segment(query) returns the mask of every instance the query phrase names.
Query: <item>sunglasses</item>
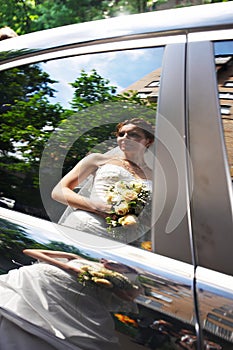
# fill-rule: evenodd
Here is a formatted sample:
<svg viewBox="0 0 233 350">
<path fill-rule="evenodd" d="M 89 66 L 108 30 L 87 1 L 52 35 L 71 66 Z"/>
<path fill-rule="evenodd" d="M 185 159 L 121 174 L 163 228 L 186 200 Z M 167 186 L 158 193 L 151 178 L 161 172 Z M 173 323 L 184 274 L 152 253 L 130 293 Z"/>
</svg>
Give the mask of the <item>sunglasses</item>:
<svg viewBox="0 0 233 350">
<path fill-rule="evenodd" d="M 131 138 L 135 139 L 139 139 L 143 138 L 143 135 L 137 133 L 133 131 L 128 131 L 130 132 L 118 132 L 117 136 L 120 137 L 124 137 L 125 135 L 126 133 L 128 137 Z"/>
</svg>

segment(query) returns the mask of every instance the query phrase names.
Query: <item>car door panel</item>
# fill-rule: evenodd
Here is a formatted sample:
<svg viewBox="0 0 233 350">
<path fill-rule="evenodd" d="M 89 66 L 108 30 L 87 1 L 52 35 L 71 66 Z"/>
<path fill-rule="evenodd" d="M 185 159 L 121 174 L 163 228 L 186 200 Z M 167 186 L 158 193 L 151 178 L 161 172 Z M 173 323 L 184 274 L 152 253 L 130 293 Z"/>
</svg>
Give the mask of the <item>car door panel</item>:
<svg viewBox="0 0 233 350">
<path fill-rule="evenodd" d="M 106 22 L 85 24 L 75 27 L 64 28 L 62 35 L 55 29 L 45 34 L 35 33 L 25 38 L 17 38 L 14 49 L 9 41 L 0 45 L 2 52 L 0 70 L 5 73 L 20 67 L 26 70 L 38 66 L 45 75 L 51 73 L 53 88 L 59 90 L 59 96 L 65 109 L 72 99 L 65 96 L 71 83 L 82 70 L 100 69 L 106 78 L 111 77 L 111 84 L 117 83 L 120 93 L 135 90 L 144 103 L 143 114 L 151 102 L 156 104 L 157 112 L 153 111 L 145 116 L 156 122 L 155 130 L 156 142 L 152 154 L 154 176 L 152 205 L 151 232 L 148 241 L 142 242 L 137 247 L 57 224 L 65 206 L 56 205 L 51 198 L 51 190 L 61 177 L 68 148 L 74 152 L 73 157 L 76 163 L 81 143 L 72 150 L 73 142 L 90 130 L 101 127 L 95 136 L 108 129 L 109 125 L 120 121 L 122 111 L 126 111 L 126 101 L 115 109 L 104 105 L 87 109 L 76 117 L 72 132 L 72 136 L 68 141 L 62 131 L 57 140 L 50 139 L 43 151 L 37 179 L 41 188 L 31 190 L 30 176 L 25 178 L 18 168 L 9 171 L 5 162 L 3 168 L 4 178 L 1 182 L 3 193 L 13 193 L 17 198 L 0 197 L 0 274 L 34 264 L 34 260 L 22 253 L 24 248 L 38 248 L 74 252 L 91 262 L 99 262 L 103 259 L 126 267 L 135 274 L 141 291 L 130 305 L 118 301 L 110 312 L 122 350 L 164 349 L 231 350 L 233 341 L 233 333 L 232 230 L 232 213 L 233 203 L 231 169 L 231 139 L 223 140 L 224 126 L 229 132 L 230 118 L 222 122 L 217 87 L 215 57 L 213 41 L 230 40 L 229 30 L 224 29 L 232 27 L 232 19 L 228 12 L 232 5 L 227 4 L 225 9 L 219 5 L 220 16 L 213 10 L 199 14 L 196 9 L 180 11 L 178 17 L 170 17 L 167 11 L 160 18 L 159 14 L 147 14 L 139 24 L 131 18 L 129 22 L 119 19 L 108 20 L 113 24 L 106 35 Z M 49 338 L 50 334 L 37 324 L 33 325 L 6 309 L 0 309 L 0 313 L 25 329 L 32 327 L 31 331 Z M 225 101 L 232 98 L 232 92 L 225 91 L 223 108 L 229 112 L 232 106 Z M 1 105 L 3 115 L 12 107 L 3 101 Z M 66 121 L 67 114 L 55 128 L 61 130 Z M 99 142 L 87 151 L 98 151 Z M 60 342 L 57 337 L 51 336 L 51 342 Z M 20 79 L 26 71 L 19 70 Z M 137 105 L 136 114 L 143 111 Z M 33 175 L 39 168 L 35 166 L 32 170 Z M 228 83 L 231 89 L 232 80 L 230 76 Z M 30 92 L 24 102 L 30 101 Z M 30 128 L 32 119 L 29 112 Z M 110 132 L 105 139 L 110 140 Z M 21 157 L 16 158 L 16 165 Z M 32 207 L 39 203 L 39 208 Z M 12 153 L 9 161 L 13 161 Z"/>
</svg>

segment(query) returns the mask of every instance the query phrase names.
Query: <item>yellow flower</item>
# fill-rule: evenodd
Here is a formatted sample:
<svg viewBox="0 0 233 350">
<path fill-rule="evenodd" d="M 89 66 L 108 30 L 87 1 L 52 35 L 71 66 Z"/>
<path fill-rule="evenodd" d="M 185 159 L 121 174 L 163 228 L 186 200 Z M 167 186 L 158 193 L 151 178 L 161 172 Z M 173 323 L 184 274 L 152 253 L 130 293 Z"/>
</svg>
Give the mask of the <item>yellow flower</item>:
<svg viewBox="0 0 233 350">
<path fill-rule="evenodd" d="M 136 216 L 134 215 L 129 214 L 127 215 L 126 215 L 118 220 L 118 221 L 122 226 L 126 226 L 138 224 L 136 223 L 138 222 Z"/>
<path fill-rule="evenodd" d="M 111 282 L 104 278 L 93 277 L 92 279 L 95 283 L 103 286 L 107 288 L 113 288 L 113 284 Z"/>
<path fill-rule="evenodd" d="M 104 273 L 103 273 L 100 271 L 92 271 L 90 272 L 93 277 L 103 278 L 104 277 Z"/>
<path fill-rule="evenodd" d="M 106 198 L 106 199 L 108 203 L 112 203 L 114 195 L 112 192 L 108 192 Z"/>
<path fill-rule="evenodd" d="M 115 209 L 115 213 L 118 215 L 124 215 L 128 212 L 129 208 L 127 203 L 125 202 L 123 202 L 121 203 L 117 206 L 113 209 Z"/>
<path fill-rule="evenodd" d="M 80 272 L 85 272 L 89 270 L 89 265 L 84 265 L 80 268 Z"/>
<path fill-rule="evenodd" d="M 146 250 L 152 251 L 152 242 L 150 241 L 145 241 L 141 243 L 141 247 Z"/>
</svg>

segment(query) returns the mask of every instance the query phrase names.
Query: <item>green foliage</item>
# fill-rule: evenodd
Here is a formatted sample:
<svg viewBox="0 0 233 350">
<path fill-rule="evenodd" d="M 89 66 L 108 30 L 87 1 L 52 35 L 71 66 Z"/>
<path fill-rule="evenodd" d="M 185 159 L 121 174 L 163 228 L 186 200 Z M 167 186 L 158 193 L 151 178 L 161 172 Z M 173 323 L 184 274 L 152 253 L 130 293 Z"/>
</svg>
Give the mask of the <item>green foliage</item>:
<svg viewBox="0 0 233 350">
<path fill-rule="evenodd" d="M 0 72 L 0 93 L 1 111 L 4 111 L 3 108 L 5 104 L 8 108 L 12 104 L 13 104 L 18 100 L 26 100 L 32 96 L 36 92 L 43 91 L 45 95 L 53 98 L 55 91 L 50 85 L 56 82 L 50 79 L 48 74 L 42 70 L 38 65 L 32 65 L 30 66 L 25 66 L 18 68 L 13 68 L 10 70 Z"/>
<path fill-rule="evenodd" d="M 156 1 L 150 0 L 81 0 L 25 0 L 7 0 L 9 1 L 0 0 L 0 26 L 9 26 L 13 29 L 20 35 L 32 32 L 56 27 L 71 24 L 96 20 L 123 15 L 139 13 L 155 10 L 158 5 L 167 2 L 168 4 L 167 8 L 169 8 L 169 0 L 160 0 Z M 175 6 L 189 6 L 193 3 L 189 1 L 179 1 Z M 204 3 L 227 1 L 225 0 L 205 0 Z M 173 3 L 170 7 L 175 7 Z M 201 0 L 199 4 L 203 3 Z"/>
<path fill-rule="evenodd" d="M 10 110 L 3 114 L 5 123 L 2 126 L 3 136 L 2 140 L 4 141 L 11 140 L 11 149 L 14 153 L 19 152 L 24 159 L 32 163 L 39 162 L 41 154 L 43 151 L 45 143 L 57 124 L 63 111 L 59 104 L 50 104 L 43 92 L 35 93 L 28 101 L 18 101 L 13 105 L 12 105 Z M 15 141 L 18 145 L 14 145 Z"/>
<path fill-rule="evenodd" d="M 43 245 L 38 243 L 31 238 L 25 228 L 22 226 L 15 224 L 1 218 L 0 239 L 0 265 L 1 269 L 5 272 L 9 269 L 18 267 L 12 262 L 14 261 L 20 264 L 29 264 L 31 259 L 23 254 L 23 249 L 30 247 L 35 249 L 44 248 Z"/>
<path fill-rule="evenodd" d="M 33 259 L 23 253 L 23 249 L 46 249 L 51 250 L 62 251 L 76 254 L 80 256 L 85 257 L 79 249 L 72 245 L 66 244 L 62 242 L 54 240 L 50 240 L 46 243 L 40 243 L 35 240 L 33 234 L 25 227 L 14 223 L 4 219 L 0 219 L 0 274 L 5 273 L 10 269 L 16 268 L 21 265 L 30 265 Z"/>
<path fill-rule="evenodd" d="M 71 85 L 75 90 L 71 105 L 73 110 L 77 111 L 89 107 L 94 104 L 98 103 L 102 103 L 108 101 L 112 101 L 116 92 L 116 87 L 107 85 L 109 84 L 109 80 L 103 78 L 97 73 L 95 69 L 93 69 L 90 74 L 86 73 L 83 69 L 81 72 L 81 76 L 76 79 L 74 83 L 71 83 Z"/>
<path fill-rule="evenodd" d="M 105 0 L 53 0 L 55 1 L 47 0 L 10 0 L 6 1 L 0 0 L 0 11 L 1 17 L 0 26 L 9 26 L 21 35 L 27 33 L 56 27 L 71 24 L 101 19 L 119 14 L 119 9 L 127 9 L 123 12 L 132 13 L 136 13 L 138 8 L 138 4 L 147 2 L 143 0 L 139 1 L 114 1 L 110 2 Z"/>
<path fill-rule="evenodd" d="M 0 130 L 0 164 L 1 172 L 0 181 L 1 195 L 14 199 L 21 204 L 19 210 L 28 211 L 27 205 L 30 201 L 31 212 L 36 210 L 35 215 L 44 217 L 39 191 L 39 165 L 41 157 L 45 144 L 51 133 L 59 122 L 64 111 L 58 103 L 52 104 L 50 101 L 56 92 L 50 85 L 56 82 L 50 79 L 48 74 L 43 71 L 38 65 L 32 65 L 18 68 L 14 68 L 0 73 L 0 115 L 1 119 Z M 24 189 L 24 193 L 22 197 L 22 189 Z M 39 208 L 38 210 L 32 208 Z"/>
<path fill-rule="evenodd" d="M 112 1 L 106 1 L 104 2 L 109 4 L 106 6 L 105 15 L 107 17 L 113 17 L 123 15 L 141 13 L 146 12 L 150 9 L 148 5 L 151 2 L 147 0 L 127 0 L 129 1 L 121 0 L 114 0 Z"/>
<path fill-rule="evenodd" d="M 35 5 L 36 5 L 34 0 L 7 0 L 9 1 L 0 0 L 0 9 L 1 26 L 9 26 L 19 34 L 23 34 L 28 33 L 31 31 L 32 24 L 35 17 L 36 10 Z"/>
<path fill-rule="evenodd" d="M 3 155 L 10 153 L 22 152 L 21 156 L 28 158 L 32 161 L 32 159 L 37 159 L 38 155 L 38 148 L 42 149 L 48 133 L 48 126 L 52 131 L 59 122 L 59 118 L 63 111 L 60 105 L 56 104 L 51 104 L 48 99 L 54 96 L 55 91 L 50 85 L 56 82 L 49 78 L 48 74 L 41 70 L 40 66 L 34 65 L 17 68 L 7 71 L 0 72 L 0 113 L 1 117 L 0 134 L 0 140 L 1 151 Z"/>
</svg>

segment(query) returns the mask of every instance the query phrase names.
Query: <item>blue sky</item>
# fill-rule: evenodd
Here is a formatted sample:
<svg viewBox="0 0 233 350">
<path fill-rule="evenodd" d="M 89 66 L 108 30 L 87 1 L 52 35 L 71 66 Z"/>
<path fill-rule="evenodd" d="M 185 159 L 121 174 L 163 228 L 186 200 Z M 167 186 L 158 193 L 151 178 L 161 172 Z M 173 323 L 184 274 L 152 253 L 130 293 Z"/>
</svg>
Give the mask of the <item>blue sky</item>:
<svg viewBox="0 0 233 350">
<path fill-rule="evenodd" d="M 233 53 L 233 41 L 219 41 L 221 42 L 216 42 L 214 46 L 215 50 L 215 54 L 217 55 L 221 54 L 222 55 L 232 55 Z"/>
<path fill-rule="evenodd" d="M 117 92 L 119 92 L 152 71 L 160 67 L 162 63 L 163 48 L 150 48 L 148 49 L 139 49 L 97 54 L 73 57 L 51 61 L 42 64 L 43 69 L 49 74 L 52 79 L 59 81 L 54 87 L 58 91 L 56 95 L 56 101 L 59 101 L 65 107 L 69 107 L 68 101 L 71 101 L 73 93 L 73 88 L 68 84 L 74 81 L 79 76 L 82 69 L 89 73 L 93 68 L 104 78 L 110 80 L 110 85 L 117 86 Z"/>
<path fill-rule="evenodd" d="M 94 69 L 104 78 L 109 80 L 111 85 L 116 86 L 118 93 L 150 72 L 162 66 L 163 48 L 161 47 L 157 47 L 153 48 L 138 49 L 86 55 L 72 57 L 50 61 L 42 64 L 43 69 L 49 74 L 51 78 L 58 81 L 54 86 L 57 91 L 56 99 L 51 102 L 59 102 L 66 108 L 70 107 L 69 102 L 72 98 L 74 89 L 68 84 L 74 81 L 80 74 L 80 70 L 85 70 L 87 73 Z M 231 41 L 215 43 L 215 54 L 227 54 L 232 53 L 232 42 Z"/>
</svg>

